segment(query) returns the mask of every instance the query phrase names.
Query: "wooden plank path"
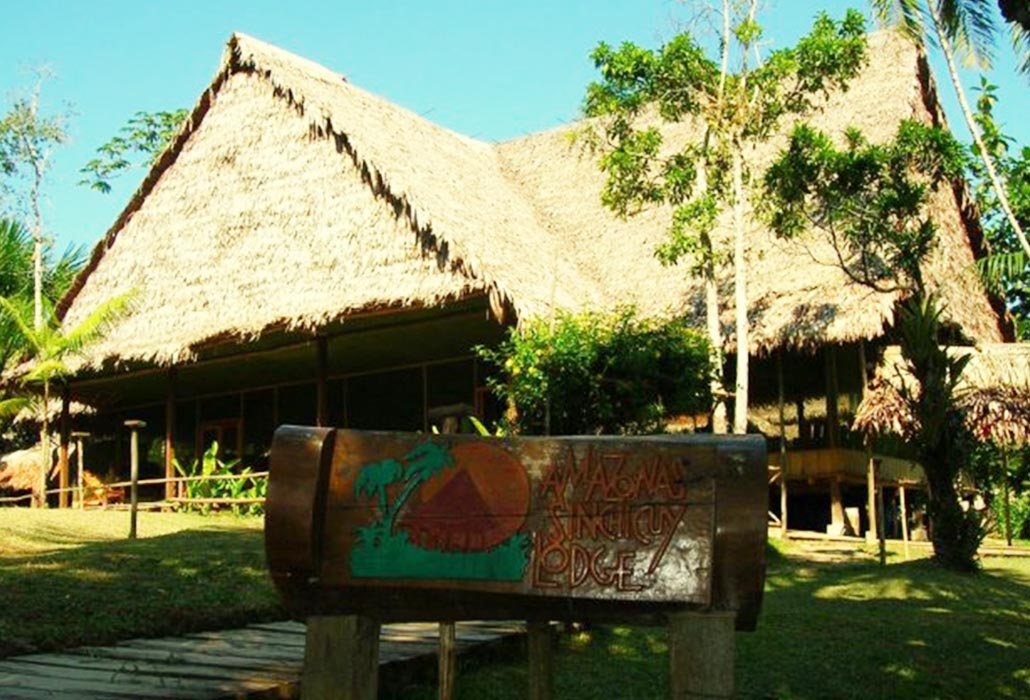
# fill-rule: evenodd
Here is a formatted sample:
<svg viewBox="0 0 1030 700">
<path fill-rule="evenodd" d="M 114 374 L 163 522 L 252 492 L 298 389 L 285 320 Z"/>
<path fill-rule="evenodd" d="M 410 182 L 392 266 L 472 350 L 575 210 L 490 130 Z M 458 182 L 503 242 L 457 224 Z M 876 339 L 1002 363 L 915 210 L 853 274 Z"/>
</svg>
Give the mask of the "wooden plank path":
<svg viewBox="0 0 1030 700">
<path fill-rule="evenodd" d="M 141 699 L 212 700 L 219 698 L 297 698 L 305 641 L 305 626 L 296 621 L 252 625 L 242 629 L 192 634 L 176 638 L 135 639 L 104 647 L 80 647 L 56 653 L 24 655 L 0 660 L 0 699 L 112 700 Z M 381 631 L 380 666 L 400 667 L 436 656 L 438 625 L 434 623 L 385 624 Z M 459 653 L 524 632 L 523 624 L 503 622 L 465 622 L 457 624 L 457 644 Z"/>
</svg>

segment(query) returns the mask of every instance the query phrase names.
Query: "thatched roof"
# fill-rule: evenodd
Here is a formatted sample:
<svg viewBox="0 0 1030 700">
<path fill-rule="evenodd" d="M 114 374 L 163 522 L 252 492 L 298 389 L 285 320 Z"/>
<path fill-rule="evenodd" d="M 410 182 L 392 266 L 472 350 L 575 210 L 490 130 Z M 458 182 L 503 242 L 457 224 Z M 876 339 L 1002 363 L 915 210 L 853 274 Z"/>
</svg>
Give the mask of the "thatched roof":
<svg viewBox="0 0 1030 700">
<path fill-rule="evenodd" d="M 59 308 L 72 325 L 107 297 L 132 291 L 135 307 L 92 352 L 91 364 L 112 360 L 172 363 L 190 360 L 201 343 L 255 337 L 274 329 L 311 329 L 368 309 L 427 307 L 486 292 L 513 309 L 522 320 L 562 310 L 603 309 L 632 303 L 647 315 L 702 315 L 701 288 L 682 268 L 663 268 L 652 253 L 665 234 L 668 212 L 652 211 L 620 222 L 599 203 L 602 173 L 567 137 L 578 124 L 492 146 L 454 133 L 359 88 L 320 66 L 243 35 L 232 36 L 218 72 L 186 124 L 93 253 L 92 259 Z M 892 320 L 895 298 L 856 287 L 831 265 L 825 250 L 775 241 L 766 229 L 754 225 L 750 242 L 751 350 L 763 351 L 780 345 L 807 346 L 877 337 Z M 874 139 L 890 135 L 900 118 L 940 119 L 924 64 L 915 48 L 893 34 L 871 35 L 870 64 L 849 93 L 833 97 L 816 123 L 836 133 L 856 124 Z M 1000 341 L 999 321 L 972 270 L 974 255 L 959 189 L 940 192 L 933 202 L 943 239 L 928 267 L 926 278 L 941 285 L 948 316 L 971 340 Z M 775 156 L 783 138 L 752 154 L 757 165 Z M 686 138 L 693 126 L 668 127 L 668 142 Z M 728 331 L 733 308 L 725 309 Z"/>
<path fill-rule="evenodd" d="M 1012 343 L 987 345 L 976 347 L 952 347 L 947 351 L 955 357 L 971 356 L 956 388 L 956 399 L 967 426 L 980 439 L 1006 445 L 1024 445 L 1030 443 L 1030 343 Z M 893 346 L 887 348 L 877 374 L 856 413 L 854 427 L 867 433 L 909 435 L 915 428 L 914 417 L 897 389 L 898 385 L 907 385 L 910 391 L 918 391 L 918 387 L 908 372 L 899 347 Z"/>
</svg>

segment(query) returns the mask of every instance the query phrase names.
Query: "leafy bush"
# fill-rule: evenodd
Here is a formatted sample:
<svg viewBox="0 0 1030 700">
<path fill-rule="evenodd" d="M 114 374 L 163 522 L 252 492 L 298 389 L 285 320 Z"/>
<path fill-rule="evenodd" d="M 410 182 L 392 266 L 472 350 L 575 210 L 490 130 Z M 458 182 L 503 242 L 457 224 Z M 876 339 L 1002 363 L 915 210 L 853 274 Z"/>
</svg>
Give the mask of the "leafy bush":
<svg viewBox="0 0 1030 700">
<path fill-rule="evenodd" d="M 612 315 L 590 314 L 560 315 L 552 321 L 538 320 L 512 330 L 497 349 L 477 348 L 478 354 L 498 370 L 487 386 L 510 406 L 504 427 L 513 432 L 564 434 L 643 434 L 663 431 L 669 415 L 704 412 L 711 406 L 709 346 L 706 337 L 681 321 L 662 322 L 638 318 L 632 309 L 623 309 Z"/>
<path fill-rule="evenodd" d="M 185 499 L 240 499 L 265 498 L 267 490 L 267 478 L 261 477 L 252 479 L 209 479 L 184 481 Z M 183 467 L 177 460 L 173 460 L 174 466 L 180 475 L 186 477 L 202 476 L 206 477 L 232 475 L 244 476 L 253 472 L 249 466 L 238 470 L 239 459 L 224 462 L 217 458 L 219 446 L 216 440 L 199 461 L 195 460 L 187 467 Z M 232 511 L 237 514 L 259 514 L 264 510 L 260 504 L 231 504 Z M 205 513 L 211 510 L 213 504 L 194 504 L 186 503 L 181 506 L 186 510 L 198 510 Z"/>
</svg>

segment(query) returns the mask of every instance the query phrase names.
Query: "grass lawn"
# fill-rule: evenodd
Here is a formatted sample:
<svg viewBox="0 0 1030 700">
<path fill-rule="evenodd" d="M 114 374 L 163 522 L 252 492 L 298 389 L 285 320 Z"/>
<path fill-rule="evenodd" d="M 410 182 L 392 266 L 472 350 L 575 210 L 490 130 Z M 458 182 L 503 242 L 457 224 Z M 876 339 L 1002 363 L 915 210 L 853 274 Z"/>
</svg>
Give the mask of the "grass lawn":
<svg viewBox="0 0 1030 700">
<path fill-rule="evenodd" d="M 157 636 L 240 625 L 250 621 L 286 618 L 265 569 L 261 518 L 163 513 L 139 513 L 139 540 L 127 541 L 128 512 L 33 510 L 25 508 L 0 508 L 0 656 L 91 643 L 106 643 L 138 636 Z"/>
<path fill-rule="evenodd" d="M 857 698 L 1030 698 L 1030 559 L 987 559 L 980 575 L 963 575 L 942 571 L 922 558 L 904 563 L 896 550 L 883 570 L 866 550 L 843 550 L 820 542 L 773 542 L 766 595 L 758 632 L 738 634 L 738 688 L 742 699 Z M 141 513 L 140 541 L 126 541 L 127 513 L 0 509 L 0 655 L 144 636 L 156 636 L 284 617 L 264 568 L 261 520 L 236 517 Z M 577 700 L 668 697 L 666 637 L 662 628 L 600 627 L 560 640 L 556 655 L 557 697 Z M 457 696 L 462 699 L 505 700 L 526 697 L 525 657 L 517 655 L 460 671 Z M 434 685 L 404 688 L 402 697 L 428 700 L 437 696 Z"/>
<path fill-rule="evenodd" d="M 905 562 L 893 551 L 888 568 L 882 570 L 870 554 L 861 550 L 848 557 L 819 543 L 774 543 L 762 615 L 756 633 L 738 633 L 737 694 L 746 699 L 957 699 L 1030 698 L 1030 559 L 990 559 L 978 576 L 944 572 L 925 559 Z M 556 661 L 556 698 L 583 700 L 650 699 L 668 697 L 667 643 L 664 629 L 598 626 L 585 633 L 560 638 Z M 513 700 L 526 697 L 525 657 L 459 672 L 457 697 L 461 699 Z M 420 700 L 435 698 L 435 687 L 425 685 L 403 695 Z"/>
</svg>

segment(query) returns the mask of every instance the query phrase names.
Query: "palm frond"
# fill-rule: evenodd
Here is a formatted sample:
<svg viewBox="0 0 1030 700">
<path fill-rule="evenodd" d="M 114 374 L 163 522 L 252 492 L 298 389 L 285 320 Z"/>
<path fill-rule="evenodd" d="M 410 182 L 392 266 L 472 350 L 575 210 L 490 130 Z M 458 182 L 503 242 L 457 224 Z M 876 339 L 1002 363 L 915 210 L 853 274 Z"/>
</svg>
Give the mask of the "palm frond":
<svg viewBox="0 0 1030 700">
<path fill-rule="evenodd" d="M 85 346 L 99 338 L 105 331 L 111 323 L 122 317 L 128 308 L 130 295 L 124 294 L 109 299 L 96 307 L 84 320 L 65 334 L 61 343 L 63 351 L 73 353 L 80 352 Z"/>
<path fill-rule="evenodd" d="M 0 297 L 0 313 L 5 314 L 16 326 L 28 345 L 37 353 L 41 350 L 39 335 L 33 327 L 31 321 L 31 310 L 26 308 L 25 299 Z"/>
<path fill-rule="evenodd" d="M 996 27 L 993 3 L 982 0 L 925 0 L 929 2 L 937 2 L 939 15 L 947 35 L 965 55 L 966 60 L 979 68 L 986 68 L 990 66 L 993 55 Z"/>
<path fill-rule="evenodd" d="M 12 418 L 26 408 L 32 406 L 34 401 L 32 397 L 18 396 L 0 400 L 0 418 Z"/>
<path fill-rule="evenodd" d="M 921 0 L 871 0 L 873 11 L 878 20 L 886 26 L 896 27 L 905 35 L 918 45 L 924 46 L 930 38 L 926 33 Z"/>
<path fill-rule="evenodd" d="M 993 254 L 976 261 L 977 270 L 986 288 L 993 293 L 1003 293 L 1005 281 L 1025 275 L 1028 270 L 1028 263 L 1026 255 L 1023 251 Z"/>
</svg>

